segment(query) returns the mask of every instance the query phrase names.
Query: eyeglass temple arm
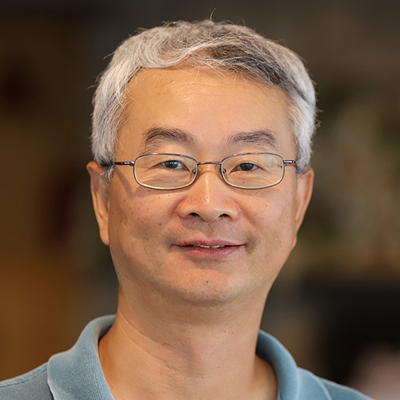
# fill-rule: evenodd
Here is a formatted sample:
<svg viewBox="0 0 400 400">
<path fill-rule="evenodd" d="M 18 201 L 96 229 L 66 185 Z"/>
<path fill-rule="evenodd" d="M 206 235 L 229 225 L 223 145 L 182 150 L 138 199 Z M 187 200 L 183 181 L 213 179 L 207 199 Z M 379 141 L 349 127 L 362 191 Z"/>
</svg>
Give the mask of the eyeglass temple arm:
<svg viewBox="0 0 400 400">
<path fill-rule="evenodd" d="M 294 160 L 285 160 L 283 161 L 285 166 L 292 165 L 296 166 L 294 165 L 296 165 L 296 161 Z"/>
<path fill-rule="evenodd" d="M 125 165 L 134 166 L 135 162 L 133 161 L 127 161 L 125 162 L 113 162 L 112 165 Z"/>
</svg>

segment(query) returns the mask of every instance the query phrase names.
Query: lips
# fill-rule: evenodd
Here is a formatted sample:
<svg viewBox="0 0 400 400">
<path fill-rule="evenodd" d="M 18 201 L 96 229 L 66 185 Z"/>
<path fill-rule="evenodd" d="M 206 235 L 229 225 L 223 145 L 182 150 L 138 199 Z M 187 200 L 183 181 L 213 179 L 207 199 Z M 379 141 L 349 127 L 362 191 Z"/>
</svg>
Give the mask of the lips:
<svg viewBox="0 0 400 400">
<path fill-rule="evenodd" d="M 213 246 L 201 245 L 192 245 L 193 247 L 197 247 L 210 249 L 211 247 L 211 249 L 222 248 L 227 247 L 227 245 L 217 245 Z"/>
</svg>

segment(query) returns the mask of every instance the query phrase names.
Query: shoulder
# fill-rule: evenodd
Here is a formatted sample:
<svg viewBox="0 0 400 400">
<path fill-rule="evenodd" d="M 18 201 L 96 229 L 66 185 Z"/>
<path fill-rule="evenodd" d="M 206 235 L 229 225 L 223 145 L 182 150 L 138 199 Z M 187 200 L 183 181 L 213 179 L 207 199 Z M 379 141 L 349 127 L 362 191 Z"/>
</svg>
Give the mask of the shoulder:
<svg viewBox="0 0 400 400">
<path fill-rule="evenodd" d="M 0 400 L 52 400 L 53 398 L 50 392 L 47 382 L 47 364 L 43 364 L 43 365 L 23 375 L 7 380 L 0 382 Z"/>
</svg>

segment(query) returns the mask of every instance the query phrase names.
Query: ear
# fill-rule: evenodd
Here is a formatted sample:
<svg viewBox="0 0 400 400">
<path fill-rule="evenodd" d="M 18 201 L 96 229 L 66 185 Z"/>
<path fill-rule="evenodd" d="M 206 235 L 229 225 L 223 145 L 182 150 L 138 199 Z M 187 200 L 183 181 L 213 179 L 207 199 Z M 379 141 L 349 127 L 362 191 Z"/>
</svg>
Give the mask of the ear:
<svg viewBox="0 0 400 400">
<path fill-rule="evenodd" d="M 297 241 L 297 233 L 302 223 L 307 209 L 311 198 L 313 188 L 314 176 L 314 171 L 309 167 L 306 172 L 301 175 L 297 178 L 296 201 L 295 227 L 295 235 L 294 239 L 293 246 L 294 247 Z"/>
<path fill-rule="evenodd" d="M 90 175 L 91 179 L 91 191 L 93 204 L 95 213 L 99 228 L 101 240 L 102 240 L 104 244 L 109 245 L 108 223 L 109 217 L 109 187 L 110 185 L 102 175 L 104 168 L 100 166 L 97 162 L 93 161 L 87 165 L 87 169 Z"/>
</svg>

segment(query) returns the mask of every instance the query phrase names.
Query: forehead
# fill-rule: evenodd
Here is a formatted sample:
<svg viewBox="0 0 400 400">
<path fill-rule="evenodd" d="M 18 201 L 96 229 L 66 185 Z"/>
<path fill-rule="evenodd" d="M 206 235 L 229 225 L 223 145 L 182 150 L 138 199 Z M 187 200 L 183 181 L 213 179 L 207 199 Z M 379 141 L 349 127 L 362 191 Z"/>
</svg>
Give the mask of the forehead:
<svg viewBox="0 0 400 400">
<path fill-rule="evenodd" d="M 136 149 L 144 146 L 149 131 L 159 128 L 169 130 L 175 129 L 186 132 L 195 141 L 204 141 L 220 145 L 230 137 L 241 132 L 271 132 L 276 138 L 276 142 L 283 147 L 293 147 L 294 141 L 288 111 L 288 99 L 281 89 L 257 83 L 230 73 L 208 69 L 180 68 L 144 70 L 131 80 L 127 92 L 125 111 L 126 121 L 119 134 L 119 141 L 135 142 Z"/>
</svg>

